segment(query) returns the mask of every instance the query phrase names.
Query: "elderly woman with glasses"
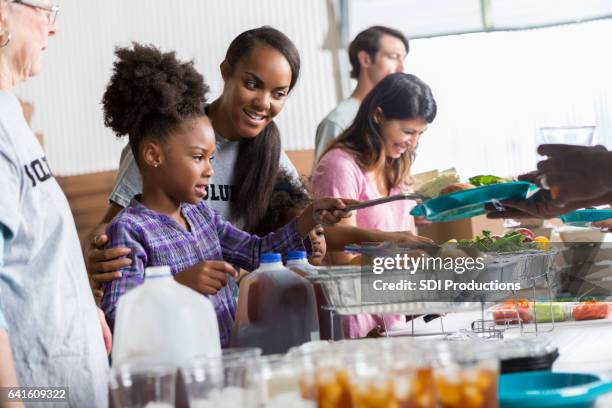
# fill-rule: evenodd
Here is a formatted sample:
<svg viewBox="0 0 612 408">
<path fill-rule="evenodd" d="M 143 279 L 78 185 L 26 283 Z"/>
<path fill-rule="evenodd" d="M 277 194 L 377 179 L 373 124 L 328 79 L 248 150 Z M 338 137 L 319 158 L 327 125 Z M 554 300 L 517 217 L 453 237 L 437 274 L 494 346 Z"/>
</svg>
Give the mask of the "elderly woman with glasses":
<svg viewBox="0 0 612 408">
<path fill-rule="evenodd" d="M 0 0 L 0 405 L 22 396 L 25 401 L 37 396 L 74 407 L 108 406 L 107 387 L 108 364 L 99 316 L 88 283 L 74 222 L 66 199 L 53 176 L 45 154 L 26 123 L 19 103 L 11 92 L 13 88 L 40 72 L 42 52 L 47 48 L 49 38 L 56 33 L 55 20 L 58 8 L 43 0 Z M 67 387 L 62 391 L 30 393 L 10 392 L 5 387 Z"/>
</svg>

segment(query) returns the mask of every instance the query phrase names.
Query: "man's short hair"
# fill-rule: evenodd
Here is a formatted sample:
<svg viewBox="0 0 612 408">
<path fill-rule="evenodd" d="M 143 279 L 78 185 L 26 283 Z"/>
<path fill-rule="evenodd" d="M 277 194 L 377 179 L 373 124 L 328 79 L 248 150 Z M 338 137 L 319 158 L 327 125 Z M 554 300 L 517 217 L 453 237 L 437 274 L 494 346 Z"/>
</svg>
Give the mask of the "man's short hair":
<svg viewBox="0 0 612 408">
<path fill-rule="evenodd" d="M 350 74 L 351 78 L 358 79 L 360 71 L 360 66 L 358 58 L 359 51 L 366 51 L 373 61 L 379 48 L 380 38 L 384 35 L 392 36 L 403 42 L 407 55 L 409 51 L 409 45 L 408 40 L 403 33 L 398 30 L 383 26 L 373 26 L 361 32 L 360 32 L 350 44 L 348 50 L 350 63 L 352 68 Z"/>
</svg>

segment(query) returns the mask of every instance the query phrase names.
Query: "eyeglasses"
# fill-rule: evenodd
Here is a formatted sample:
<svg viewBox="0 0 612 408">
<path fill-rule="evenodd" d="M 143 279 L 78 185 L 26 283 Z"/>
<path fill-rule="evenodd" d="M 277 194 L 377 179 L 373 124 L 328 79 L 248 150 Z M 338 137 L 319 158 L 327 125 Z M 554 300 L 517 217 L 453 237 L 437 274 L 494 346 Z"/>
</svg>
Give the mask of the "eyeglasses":
<svg viewBox="0 0 612 408">
<path fill-rule="evenodd" d="M 59 5 L 50 5 L 38 2 L 34 0 L 10 0 L 11 3 L 19 4 L 40 10 L 44 12 L 48 20 L 49 24 L 54 24 L 56 20 L 59 9 Z"/>
</svg>

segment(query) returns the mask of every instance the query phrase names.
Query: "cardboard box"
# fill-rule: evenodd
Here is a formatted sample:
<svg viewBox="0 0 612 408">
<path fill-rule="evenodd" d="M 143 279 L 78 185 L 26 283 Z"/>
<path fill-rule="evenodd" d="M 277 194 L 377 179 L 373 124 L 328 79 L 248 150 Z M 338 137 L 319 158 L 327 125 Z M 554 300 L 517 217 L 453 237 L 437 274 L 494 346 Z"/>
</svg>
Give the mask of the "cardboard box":
<svg viewBox="0 0 612 408">
<path fill-rule="evenodd" d="M 287 155 L 297 170 L 299 175 L 307 178 L 311 175 L 313 168 L 312 169 L 314 158 L 314 149 L 306 149 L 304 150 L 300 150 L 286 151 Z"/>
<path fill-rule="evenodd" d="M 451 239 L 472 239 L 476 236 L 481 234 L 483 230 L 489 230 L 494 234 L 503 235 L 505 229 L 503 220 L 499 219 L 488 219 L 483 215 L 476 217 L 456 221 L 435 223 L 428 225 L 422 226 L 418 228 L 419 235 L 431 238 L 437 243 L 443 243 Z"/>
</svg>

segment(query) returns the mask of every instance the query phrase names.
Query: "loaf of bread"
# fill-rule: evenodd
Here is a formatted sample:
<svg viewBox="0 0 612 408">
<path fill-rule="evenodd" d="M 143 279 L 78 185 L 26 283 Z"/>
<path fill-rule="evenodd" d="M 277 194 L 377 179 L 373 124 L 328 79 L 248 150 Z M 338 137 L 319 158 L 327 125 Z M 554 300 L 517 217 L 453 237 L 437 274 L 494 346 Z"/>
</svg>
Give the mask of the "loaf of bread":
<svg viewBox="0 0 612 408">
<path fill-rule="evenodd" d="M 439 195 L 444 195 L 459 191 L 470 189 L 475 187 L 471 184 L 467 183 L 454 183 L 452 184 L 447 186 L 440 190 Z"/>
</svg>

